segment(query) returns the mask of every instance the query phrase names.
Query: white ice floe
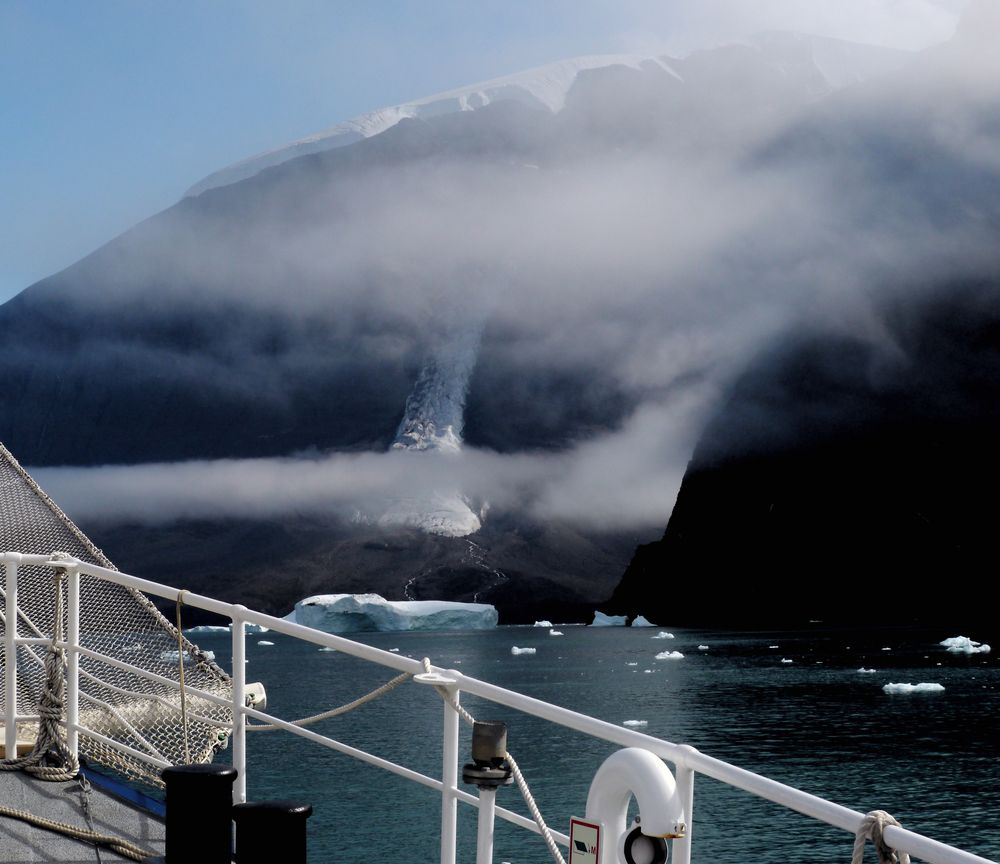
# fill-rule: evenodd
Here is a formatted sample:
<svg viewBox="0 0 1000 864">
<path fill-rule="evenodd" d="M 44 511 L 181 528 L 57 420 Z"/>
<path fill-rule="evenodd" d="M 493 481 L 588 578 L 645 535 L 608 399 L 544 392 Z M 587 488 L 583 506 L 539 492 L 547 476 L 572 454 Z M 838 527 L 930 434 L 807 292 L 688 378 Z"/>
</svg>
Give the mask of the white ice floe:
<svg viewBox="0 0 1000 864">
<path fill-rule="evenodd" d="M 657 639 L 673 639 L 675 638 L 674 634 L 667 631 L 659 631 L 656 635 L 650 638 Z"/>
<path fill-rule="evenodd" d="M 331 633 L 386 631 L 463 629 L 490 629 L 496 625 L 498 616 L 496 608 L 489 604 L 440 601 L 389 601 L 376 594 L 328 594 L 308 597 L 296 603 L 295 609 L 284 619 Z"/>
<path fill-rule="evenodd" d="M 516 656 L 519 655 L 534 655 L 536 652 L 536 648 L 532 647 L 525 647 L 511 646 L 511 654 Z"/>
<path fill-rule="evenodd" d="M 656 626 L 643 616 L 639 614 L 633 621 L 631 625 L 633 628 L 640 627 L 651 627 Z"/>
<path fill-rule="evenodd" d="M 891 647 L 885 647 L 881 648 L 881 651 L 890 651 L 892 650 Z"/>
<path fill-rule="evenodd" d="M 231 629 L 231 625 L 200 625 L 190 628 L 184 629 L 183 632 L 190 635 L 197 635 L 230 633 Z M 257 634 L 269 632 L 270 628 L 256 624 L 248 623 L 244 625 L 246 634 Z"/>
<path fill-rule="evenodd" d="M 789 664 L 793 663 L 793 660 L 788 658 L 783 657 L 780 662 L 783 664 Z"/>
<path fill-rule="evenodd" d="M 627 661 L 626 666 L 633 667 L 637 666 L 639 664 L 636 662 L 628 662 Z"/>
<path fill-rule="evenodd" d="M 944 691 L 944 686 L 938 683 L 932 683 L 924 682 L 915 684 L 909 683 L 892 683 L 892 682 L 883 686 L 883 691 L 888 694 L 907 694 L 916 693 L 939 692 Z"/>
<path fill-rule="evenodd" d="M 391 653 L 399 653 L 400 649 L 398 647 L 396 648 L 391 648 L 389 649 Z"/>
<path fill-rule="evenodd" d="M 563 636 L 564 634 L 563 632 L 555 629 L 550 629 L 549 631 L 549 635 L 552 636 Z"/>
<path fill-rule="evenodd" d="M 706 651 L 709 650 L 710 645 L 701 644 L 697 646 L 698 650 L 702 651 Z"/>
<path fill-rule="evenodd" d="M 553 627 L 553 622 L 543 619 L 535 622 L 533 626 L 539 628 L 549 628 Z"/>
<path fill-rule="evenodd" d="M 627 622 L 627 616 L 609 616 L 599 611 L 595 611 L 593 620 L 591 626 L 597 627 L 604 626 L 625 626 Z"/>
<path fill-rule="evenodd" d="M 991 649 L 991 645 L 978 642 L 966 636 L 958 636 L 948 638 L 938 643 L 952 653 L 962 653 L 970 655 L 980 653 L 990 653 Z"/>
<path fill-rule="evenodd" d="M 646 674 L 651 674 L 656 670 L 650 669 L 645 669 L 642 671 Z"/>
<path fill-rule="evenodd" d="M 775 645 L 769 645 L 768 648 L 771 649 L 778 649 L 779 647 L 779 645 Z"/>
<path fill-rule="evenodd" d="M 325 646 L 318 649 L 321 652 L 336 652 L 337 649 L 331 647 Z"/>
<path fill-rule="evenodd" d="M 264 640 L 260 640 L 256 643 L 260 646 L 273 646 L 275 643 L 271 641 Z"/>
<path fill-rule="evenodd" d="M 625 720 L 622 725 L 629 727 L 640 727 L 648 725 L 648 721 L 644 720 L 638 720 L 634 719 L 632 720 Z"/>
<path fill-rule="evenodd" d="M 664 651 L 655 655 L 655 659 L 659 660 L 674 659 L 683 659 L 684 655 L 678 651 Z"/>
<path fill-rule="evenodd" d="M 873 668 L 867 669 L 862 666 L 856 672 L 866 674 L 871 674 L 876 673 L 877 670 Z"/>
</svg>

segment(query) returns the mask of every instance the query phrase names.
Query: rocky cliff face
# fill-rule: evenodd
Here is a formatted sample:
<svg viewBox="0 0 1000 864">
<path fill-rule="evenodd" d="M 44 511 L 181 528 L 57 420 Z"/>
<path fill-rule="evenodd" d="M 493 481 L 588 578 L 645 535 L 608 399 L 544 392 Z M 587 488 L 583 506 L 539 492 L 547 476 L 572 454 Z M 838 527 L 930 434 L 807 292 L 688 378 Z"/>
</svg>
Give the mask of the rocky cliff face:
<svg viewBox="0 0 1000 864">
<path fill-rule="evenodd" d="M 662 540 L 639 547 L 608 608 L 665 622 L 726 624 L 747 627 L 823 621 L 877 624 L 911 622 L 995 625 L 993 613 L 979 602 L 995 568 L 1000 475 L 1000 280 L 995 276 L 934 287 L 920 302 L 895 303 L 884 311 L 889 328 L 879 347 L 855 341 L 801 337 L 759 358 L 733 386 L 728 399 L 706 430 L 690 465 Z"/>
</svg>

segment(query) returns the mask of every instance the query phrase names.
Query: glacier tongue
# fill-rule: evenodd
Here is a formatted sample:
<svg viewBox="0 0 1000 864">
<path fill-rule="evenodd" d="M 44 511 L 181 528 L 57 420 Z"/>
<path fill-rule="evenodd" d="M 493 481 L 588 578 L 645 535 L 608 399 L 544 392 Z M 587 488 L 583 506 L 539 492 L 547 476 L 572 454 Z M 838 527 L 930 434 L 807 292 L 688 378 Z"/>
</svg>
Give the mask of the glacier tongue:
<svg viewBox="0 0 1000 864">
<path fill-rule="evenodd" d="M 311 596 L 297 602 L 294 609 L 284 620 L 332 633 L 385 631 L 464 629 L 488 629 L 497 625 L 498 611 L 490 604 L 441 601 L 389 601 L 376 594 L 330 594 Z"/>
</svg>

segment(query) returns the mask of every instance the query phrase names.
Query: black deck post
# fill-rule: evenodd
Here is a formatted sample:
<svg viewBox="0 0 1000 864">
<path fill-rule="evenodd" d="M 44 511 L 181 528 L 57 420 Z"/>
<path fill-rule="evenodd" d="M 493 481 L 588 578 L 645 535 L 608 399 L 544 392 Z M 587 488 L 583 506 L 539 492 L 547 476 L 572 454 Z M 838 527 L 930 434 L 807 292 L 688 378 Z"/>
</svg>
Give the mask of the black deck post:
<svg viewBox="0 0 1000 864">
<path fill-rule="evenodd" d="M 230 864 L 232 857 L 232 787 L 237 775 L 236 769 L 226 765 L 193 764 L 164 768 L 162 775 L 166 788 L 166 864 L 190 864 L 197 861 L 206 864 Z"/>
<path fill-rule="evenodd" d="M 236 823 L 236 864 L 273 864 L 276 860 L 286 864 L 307 864 L 306 821 L 313 812 L 312 805 L 288 800 L 241 803 L 233 807 L 233 818 Z"/>
</svg>

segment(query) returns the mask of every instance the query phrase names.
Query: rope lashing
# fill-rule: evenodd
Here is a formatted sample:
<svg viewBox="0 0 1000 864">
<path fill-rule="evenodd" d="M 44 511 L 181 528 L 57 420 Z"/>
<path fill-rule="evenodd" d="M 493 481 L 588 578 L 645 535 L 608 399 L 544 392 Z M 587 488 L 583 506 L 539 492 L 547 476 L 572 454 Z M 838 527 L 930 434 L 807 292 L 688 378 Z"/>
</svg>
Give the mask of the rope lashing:
<svg viewBox="0 0 1000 864">
<path fill-rule="evenodd" d="M 514 757 L 507 750 L 505 757 L 511 768 L 512 775 L 532 816 L 544 840 L 553 860 L 557 864 L 566 864 L 565 860 L 559 850 L 550 830 L 545 822 Z M 475 725 L 475 719 L 453 696 L 445 686 L 434 686 L 436 690 L 445 702 L 451 706 L 468 725 Z M 422 661 L 425 672 L 432 673 L 431 662 L 426 656 Z M 909 864 L 908 861 L 901 864 Z"/>
<path fill-rule="evenodd" d="M 46 684 L 38 706 L 39 726 L 37 738 L 31 751 L 23 757 L 0 760 L 0 770 L 22 770 L 46 781 L 66 781 L 75 778 L 79 771 L 79 762 L 76 754 L 69 751 L 63 726 L 66 679 L 66 656 L 63 641 L 63 583 L 66 573 L 65 569 L 57 569 L 53 572 L 55 587 L 52 637 L 46 653 L 45 664 Z M 69 559 L 70 555 L 55 552 L 52 557 L 57 560 Z"/>
<path fill-rule="evenodd" d="M 888 812 L 881 810 L 873 810 L 866 814 L 863 821 L 856 834 L 852 857 L 852 864 L 862 864 L 866 840 L 871 840 L 875 846 L 878 856 L 879 864 L 910 864 L 910 856 L 904 851 L 894 850 L 885 843 L 883 836 L 885 828 L 890 826 L 901 827 L 899 822 Z"/>
</svg>

